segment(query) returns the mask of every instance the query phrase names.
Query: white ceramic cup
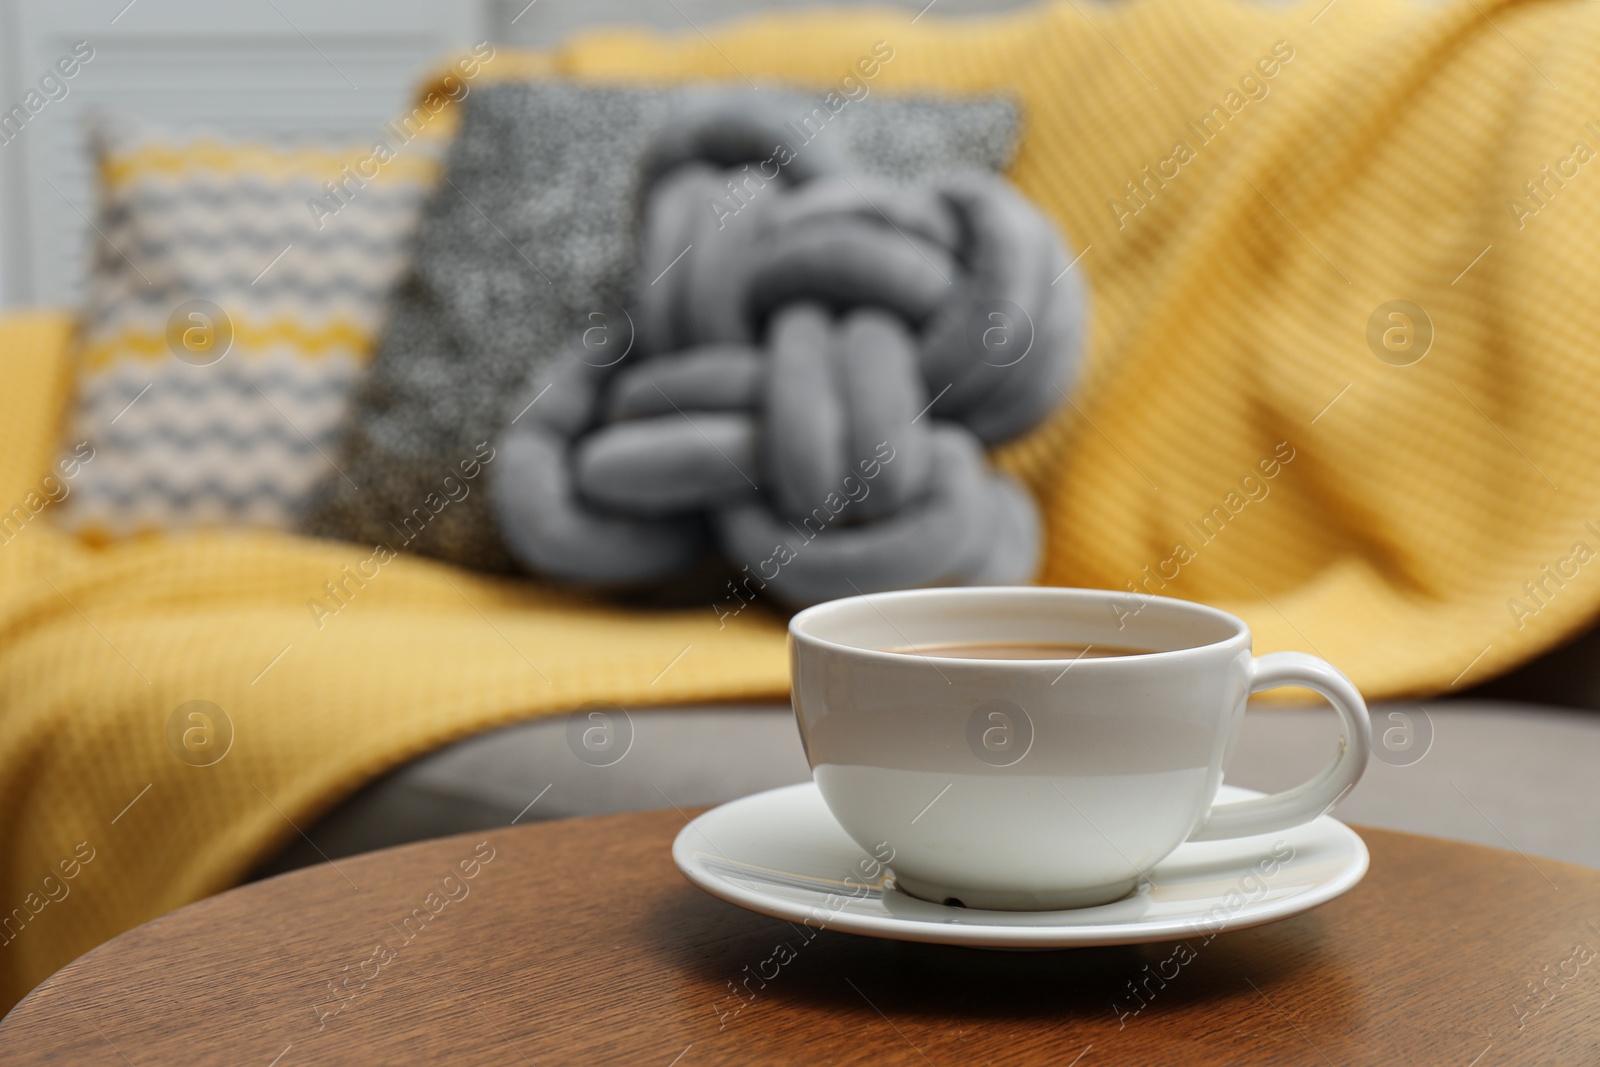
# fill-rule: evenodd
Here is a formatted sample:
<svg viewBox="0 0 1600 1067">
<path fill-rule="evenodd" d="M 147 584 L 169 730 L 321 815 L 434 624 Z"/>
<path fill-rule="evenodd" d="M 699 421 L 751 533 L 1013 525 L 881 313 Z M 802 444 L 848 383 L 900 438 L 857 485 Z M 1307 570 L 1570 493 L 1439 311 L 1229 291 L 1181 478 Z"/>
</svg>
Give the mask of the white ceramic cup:
<svg viewBox="0 0 1600 1067">
<path fill-rule="evenodd" d="M 1105 591 L 1044 587 L 913 589 L 853 597 L 817 605 L 795 615 L 788 626 L 793 702 L 814 779 L 831 811 L 855 842 L 876 855 L 888 844 L 896 887 L 921 899 L 985 909 L 1060 909 L 1108 903 L 1132 892 L 1142 875 L 1182 843 L 1271 833 L 1311 820 L 1329 809 L 1362 775 L 1368 759 L 1371 726 L 1363 699 L 1349 679 L 1323 659 L 1292 651 L 1252 657 L 1250 629 L 1237 617 L 1199 603 Z M 1285 792 L 1231 803 L 1212 803 L 1251 692 L 1296 685 L 1319 692 L 1339 714 L 1343 735 L 1333 760 L 1310 780 Z M 1057 642 L 1147 649 L 1149 653 L 1104 658 L 1003 660 L 932 657 L 887 649 L 959 642 Z"/>
</svg>

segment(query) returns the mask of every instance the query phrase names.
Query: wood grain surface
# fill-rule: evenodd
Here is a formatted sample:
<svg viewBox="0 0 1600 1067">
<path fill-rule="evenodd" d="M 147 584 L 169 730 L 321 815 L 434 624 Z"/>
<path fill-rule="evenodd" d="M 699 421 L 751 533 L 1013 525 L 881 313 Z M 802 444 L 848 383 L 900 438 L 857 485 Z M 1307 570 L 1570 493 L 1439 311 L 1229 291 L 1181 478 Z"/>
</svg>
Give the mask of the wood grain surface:
<svg viewBox="0 0 1600 1067">
<path fill-rule="evenodd" d="M 86 954 L 38 988 L 0 1023 L 0 1061 L 9 1064 L 459 1064 L 923 1064 L 1452 1064 L 1600 1064 L 1600 872 L 1514 853 L 1377 830 L 1362 830 L 1373 855 L 1368 879 L 1344 897 L 1294 920 L 1177 943 L 1022 954 L 930 946 L 807 931 L 727 905 L 690 886 L 671 864 L 670 844 L 684 817 L 672 810 L 558 822 L 427 842 L 310 868 L 223 894 L 156 920 Z"/>
</svg>

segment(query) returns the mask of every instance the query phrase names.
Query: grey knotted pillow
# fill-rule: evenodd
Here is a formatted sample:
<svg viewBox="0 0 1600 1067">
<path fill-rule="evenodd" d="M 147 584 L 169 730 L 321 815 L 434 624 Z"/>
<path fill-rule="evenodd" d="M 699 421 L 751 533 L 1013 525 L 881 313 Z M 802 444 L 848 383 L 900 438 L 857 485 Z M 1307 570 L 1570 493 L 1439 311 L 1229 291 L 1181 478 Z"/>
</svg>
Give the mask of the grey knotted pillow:
<svg viewBox="0 0 1600 1067">
<path fill-rule="evenodd" d="M 639 266 L 624 329 L 588 330 L 532 383 L 527 403 L 502 441 L 492 483 L 503 535 L 518 558 L 535 573 L 576 582 L 628 585 L 672 579 L 713 551 L 741 566 L 745 585 L 800 604 L 861 591 L 934 583 L 1023 581 L 1036 567 L 1040 531 L 1032 502 L 1016 484 L 987 468 L 980 444 L 1003 440 L 1036 425 L 1069 386 L 1081 345 L 1083 297 L 1075 282 L 1060 285 L 1068 258 L 1050 224 L 999 176 L 968 170 L 897 187 L 875 183 L 836 157 L 791 148 L 781 112 L 742 92 L 687 102 L 648 154 Z"/>
<path fill-rule="evenodd" d="M 330 470 L 315 493 L 306 532 L 427 554 L 464 565 L 499 571 L 520 570 L 496 523 L 486 479 L 462 480 L 461 464 L 478 465 L 530 399 L 523 387 L 601 319 L 618 321 L 638 265 L 641 206 L 650 168 L 671 160 L 645 153 L 685 106 L 705 94 L 680 87 L 607 88 L 540 82 L 480 87 L 464 102 L 463 125 L 446 161 L 446 179 L 424 207 L 410 273 L 402 282 L 378 354 L 358 387 L 336 459 L 344 476 Z M 891 98 L 878 92 L 851 101 L 819 127 L 816 94 L 764 89 L 761 96 L 803 128 L 796 150 L 810 160 L 837 159 L 851 166 L 853 180 L 899 184 L 968 167 L 992 170 L 1006 164 L 1015 142 L 1016 114 L 1004 99 Z"/>
</svg>

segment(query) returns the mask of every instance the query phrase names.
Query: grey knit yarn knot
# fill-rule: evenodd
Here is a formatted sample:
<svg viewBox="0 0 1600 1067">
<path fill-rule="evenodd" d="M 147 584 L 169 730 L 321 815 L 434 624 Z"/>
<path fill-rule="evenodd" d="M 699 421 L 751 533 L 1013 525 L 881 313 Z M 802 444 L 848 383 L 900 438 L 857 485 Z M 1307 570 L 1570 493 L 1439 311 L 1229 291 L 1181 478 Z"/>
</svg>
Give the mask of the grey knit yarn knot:
<svg viewBox="0 0 1600 1067">
<path fill-rule="evenodd" d="M 645 170 L 638 273 L 624 331 L 588 331 L 534 385 L 536 394 L 502 444 L 502 534 L 526 567 L 553 578 L 614 586 L 656 582 L 687 572 L 714 551 L 743 572 L 742 585 L 797 605 L 860 592 L 929 584 L 1022 582 L 1032 576 L 1040 550 L 1040 523 L 1032 500 L 1013 480 L 987 466 L 982 446 L 1021 434 L 1044 418 L 1070 387 L 1082 344 L 1084 296 L 1052 225 L 999 176 L 974 171 L 910 188 L 874 187 L 811 144 L 791 149 L 782 120 L 743 96 L 710 98 L 657 140 Z"/>
</svg>

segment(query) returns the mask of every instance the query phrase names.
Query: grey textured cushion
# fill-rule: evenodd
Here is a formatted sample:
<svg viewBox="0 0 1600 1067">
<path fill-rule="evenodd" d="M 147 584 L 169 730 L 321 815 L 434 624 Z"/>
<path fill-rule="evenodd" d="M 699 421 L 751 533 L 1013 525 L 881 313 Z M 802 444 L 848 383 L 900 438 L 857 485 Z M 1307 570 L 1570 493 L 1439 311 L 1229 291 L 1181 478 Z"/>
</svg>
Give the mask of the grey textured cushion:
<svg viewBox="0 0 1600 1067">
<path fill-rule="evenodd" d="M 981 443 L 996 443 L 1031 429 L 1073 384 L 1081 348 L 1084 295 L 1055 226 L 1000 175 L 977 169 L 888 189 L 802 146 L 790 117 L 749 89 L 717 92 L 673 115 L 648 152 L 655 181 L 644 191 L 638 273 L 628 309 L 635 332 L 626 350 L 595 330 L 536 376 L 499 448 L 490 491 L 505 544 L 532 572 L 549 578 L 615 587 L 682 578 L 712 554 L 738 567 L 761 594 L 796 606 L 859 592 L 941 584 L 1011 584 L 1035 574 L 1041 538 L 1037 513 L 1025 490 L 983 462 Z M 642 417 L 614 414 L 639 405 L 641 375 L 664 404 Z"/>
<path fill-rule="evenodd" d="M 424 209 L 412 270 L 397 297 L 395 312 L 372 368 L 357 395 L 343 444 L 342 477 L 332 476 L 319 485 L 306 527 L 308 532 L 406 549 L 496 571 L 516 569 L 495 527 L 486 493 L 470 493 L 434 515 L 422 503 L 441 492 L 443 479 L 508 427 L 517 414 L 514 398 L 537 371 L 587 328 L 620 322 L 635 264 L 639 197 L 646 171 L 645 148 L 695 89 L 600 89 L 555 83 L 492 86 L 473 93 L 447 162 L 445 181 Z M 892 183 L 949 170 L 1003 165 L 1015 145 L 1016 111 L 1006 100 L 919 100 L 872 95 L 852 101 L 819 127 L 800 152 L 838 153 L 866 177 Z M 800 121 L 818 102 L 805 94 L 771 94 Z M 398 533 L 418 510 L 420 534 Z"/>
</svg>

